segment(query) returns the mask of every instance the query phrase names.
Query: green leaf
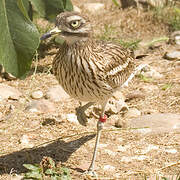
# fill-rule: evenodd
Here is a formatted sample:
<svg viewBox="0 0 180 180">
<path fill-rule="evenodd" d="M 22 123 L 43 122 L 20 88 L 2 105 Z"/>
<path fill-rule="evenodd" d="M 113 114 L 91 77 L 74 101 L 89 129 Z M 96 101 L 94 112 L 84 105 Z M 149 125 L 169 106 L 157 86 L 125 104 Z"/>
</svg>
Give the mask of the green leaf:
<svg viewBox="0 0 180 180">
<path fill-rule="evenodd" d="M 45 4 L 46 14 L 46 18 L 51 21 L 54 21 L 57 15 L 62 12 L 65 11 L 72 11 L 73 9 L 73 8 L 72 4 L 70 0 L 43 0 Z"/>
<path fill-rule="evenodd" d="M 64 5 L 64 9 L 67 11 L 73 11 L 73 6 L 70 0 L 63 0 Z"/>
<path fill-rule="evenodd" d="M 164 90 L 164 91 L 171 88 L 172 86 L 172 84 L 165 84 L 162 86 L 162 90 Z"/>
<path fill-rule="evenodd" d="M 30 164 L 23 164 L 24 167 L 29 170 L 34 171 L 40 171 L 40 168 L 38 166 Z"/>
<path fill-rule="evenodd" d="M 55 172 L 51 169 L 47 169 L 45 172 L 45 174 L 49 175 L 53 175 Z"/>
<path fill-rule="evenodd" d="M 149 83 L 147 82 L 152 82 L 154 80 L 151 78 L 149 78 L 143 75 L 144 74 L 140 74 L 138 75 L 141 80 L 144 80 L 142 81 Z"/>
<path fill-rule="evenodd" d="M 113 2 L 115 6 L 120 7 L 119 2 L 118 4 L 117 0 L 112 0 L 112 2 Z"/>
<path fill-rule="evenodd" d="M 51 166 L 51 168 L 55 168 L 55 163 L 52 158 L 50 158 L 48 159 Z"/>
<path fill-rule="evenodd" d="M 28 8 L 29 4 L 28 1 L 17 0 L 17 4 L 19 8 L 23 14 L 27 19 L 29 19 L 28 10 L 29 6 Z"/>
<path fill-rule="evenodd" d="M 45 1 L 43 0 L 29 0 L 32 4 L 35 10 L 36 12 L 37 10 L 37 12 L 41 17 L 45 17 L 46 13 L 45 6 Z"/>
<path fill-rule="evenodd" d="M 71 180 L 71 178 L 70 173 L 68 168 L 64 167 L 62 167 L 61 170 L 62 174 L 61 175 L 61 180 Z"/>
<path fill-rule="evenodd" d="M 3 65 L 6 71 L 17 77 L 24 77 L 28 72 L 31 66 L 32 59 L 34 55 L 39 44 L 39 34 L 35 26 L 26 16 L 26 15 L 21 12 L 25 10 L 19 8 L 17 2 L 17 1 L 11 0 L 1 0 L 0 3 L 0 58 L 0 64 L 4 64 Z M 19 3 L 22 4 L 22 0 L 18 0 L 18 4 Z"/>
<path fill-rule="evenodd" d="M 39 172 L 35 171 L 33 171 L 25 173 L 25 177 L 30 178 L 34 178 L 38 180 L 42 180 L 42 176 Z"/>
</svg>

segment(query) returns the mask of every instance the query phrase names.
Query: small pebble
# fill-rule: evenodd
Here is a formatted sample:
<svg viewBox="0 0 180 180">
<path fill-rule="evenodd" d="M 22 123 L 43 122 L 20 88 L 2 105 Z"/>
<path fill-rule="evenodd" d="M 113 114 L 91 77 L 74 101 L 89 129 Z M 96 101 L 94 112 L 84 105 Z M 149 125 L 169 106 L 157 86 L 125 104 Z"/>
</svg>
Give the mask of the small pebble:
<svg viewBox="0 0 180 180">
<path fill-rule="evenodd" d="M 177 153 L 177 150 L 175 149 L 166 149 L 165 151 L 169 153 L 173 154 Z"/>
<path fill-rule="evenodd" d="M 138 109 L 134 108 L 130 108 L 132 109 L 128 109 L 130 110 L 125 114 L 125 118 L 133 118 L 137 117 L 141 115 L 141 113 Z"/>
<path fill-rule="evenodd" d="M 76 115 L 72 113 L 73 114 L 68 114 L 66 115 L 66 119 L 70 122 L 74 123 L 79 124 L 79 120 L 78 122 L 77 117 Z"/>
<path fill-rule="evenodd" d="M 39 100 L 34 100 L 30 103 L 28 105 L 25 109 L 26 112 L 31 112 L 44 113 L 55 112 L 56 110 L 55 104 L 47 100 L 41 99 Z"/>
<path fill-rule="evenodd" d="M 102 168 L 106 171 L 115 171 L 115 167 L 111 165 L 106 165 Z"/>
<path fill-rule="evenodd" d="M 29 140 L 29 136 L 25 135 L 23 135 L 20 140 L 21 145 L 25 148 L 32 148 L 33 146 L 34 145 L 30 143 Z"/>
<path fill-rule="evenodd" d="M 46 94 L 46 98 L 54 102 L 58 102 L 63 101 L 69 98 L 69 96 L 60 85 L 55 85 L 57 86 L 51 87 L 49 88 Z"/>
<path fill-rule="evenodd" d="M 14 180 L 23 180 L 24 178 L 24 176 L 18 175 L 17 174 L 10 177 L 12 178 L 9 179 Z"/>
<path fill-rule="evenodd" d="M 19 92 L 16 88 L 3 84 L 0 84 L 0 96 L 2 100 L 5 99 L 9 99 L 18 100 L 22 94 L 23 93 Z"/>
<path fill-rule="evenodd" d="M 165 59 L 172 60 L 180 60 L 180 51 L 173 51 L 171 52 L 167 52 L 164 56 Z"/>
<path fill-rule="evenodd" d="M 43 97 L 43 92 L 39 90 L 32 92 L 31 97 L 34 99 L 39 99 Z"/>
</svg>

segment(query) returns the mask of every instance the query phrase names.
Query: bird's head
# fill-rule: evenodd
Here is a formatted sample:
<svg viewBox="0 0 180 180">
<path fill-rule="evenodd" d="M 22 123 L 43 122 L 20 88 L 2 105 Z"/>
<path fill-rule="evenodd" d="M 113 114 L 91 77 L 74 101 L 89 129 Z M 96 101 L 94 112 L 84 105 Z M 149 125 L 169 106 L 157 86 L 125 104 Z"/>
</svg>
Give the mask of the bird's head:
<svg viewBox="0 0 180 180">
<path fill-rule="evenodd" d="M 90 22 L 87 17 L 85 17 L 80 14 L 76 12 L 63 12 L 58 15 L 56 19 L 55 28 L 50 31 L 42 36 L 41 39 L 42 40 L 43 40 L 55 34 L 57 34 L 61 36 L 68 44 L 73 44 L 73 43 L 81 40 L 85 40 L 90 36 L 92 29 Z"/>
</svg>

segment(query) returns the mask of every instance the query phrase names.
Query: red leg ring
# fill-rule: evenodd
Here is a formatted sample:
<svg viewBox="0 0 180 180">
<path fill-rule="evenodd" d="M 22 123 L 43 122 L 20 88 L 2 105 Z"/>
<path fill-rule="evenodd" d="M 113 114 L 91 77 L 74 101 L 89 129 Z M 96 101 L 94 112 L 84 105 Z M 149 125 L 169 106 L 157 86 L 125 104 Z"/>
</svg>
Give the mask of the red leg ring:
<svg viewBox="0 0 180 180">
<path fill-rule="evenodd" d="M 100 117 L 99 120 L 99 121 L 104 123 L 105 121 L 106 123 L 107 117 L 105 114 L 104 117 Z"/>
</svg>

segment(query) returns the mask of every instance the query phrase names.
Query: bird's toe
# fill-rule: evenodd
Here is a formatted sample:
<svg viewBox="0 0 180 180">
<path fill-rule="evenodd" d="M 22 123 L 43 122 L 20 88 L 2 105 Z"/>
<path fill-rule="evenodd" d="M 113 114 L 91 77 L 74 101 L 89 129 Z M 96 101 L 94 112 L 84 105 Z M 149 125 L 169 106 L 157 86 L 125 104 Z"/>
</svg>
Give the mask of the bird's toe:
<svg viewBox="0 0 180 180">
<path fill-rule="evenodd" d="M 98 176 L 96 172 L 91 170 L 88 170 L 84 172 L 83 175 L 83 176 L 87 176 L 94 179 L 98 179 Z"/>
<path fill-rule="evenodd" d="M 76 111 L 77 119 L 81 125 L 86 126 L 87 126 L 87 121 L 88 123 L 86 115 L 84 112 L 85 111 L 82 111 L 80 107 L 75 109 L 77 110 Z"/>
</svg>

